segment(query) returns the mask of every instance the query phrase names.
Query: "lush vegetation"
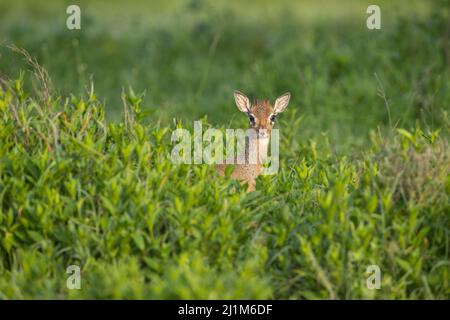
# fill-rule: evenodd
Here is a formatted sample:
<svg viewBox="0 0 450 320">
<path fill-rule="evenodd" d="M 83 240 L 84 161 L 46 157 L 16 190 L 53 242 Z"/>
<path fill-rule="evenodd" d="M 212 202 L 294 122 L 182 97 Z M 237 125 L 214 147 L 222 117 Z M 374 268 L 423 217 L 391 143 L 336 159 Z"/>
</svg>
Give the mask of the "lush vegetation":
<svg viewBox="0 0 450 320">
<path fill-rule="evenodd" d="M 429 4 L 410 2 L 404 7 L 385 3 L 383 31 L 370 31 L 365 28 L 365 5 L 348 0 L 327 19 L 314 18 L 314 2 L 293 5 L 282 1 L 280 7 L 264 2 L 229 5 L 220 1 L 167 1 L 151 9 L 154 22 L 115 25 L 114 31 L 107 31 L 114 8 L 127 12 L 116 4 L 107 7 L 110 14 L 101 13 L 101 3 L 87 7 L 86 25 L 78 32 L 64 29 L 65 14 L 51 23 L 47 17 L 65 6 L 56 1 L 38 10 L 30 1 L 18 1 L 16 5 L 0 3 L 0 20 L 7 39 L 0 58 L 0 298 L 436 298 L 450 298 L 450 223 L 449 76 L 448 8 L 443 1 Z M 172 130 L 181 126 L 191 129 L 192 121 L 202 117 L 204 126 L 243 127 L 246 121 L 233 106 L 232 91 L 237 88 L 260 97 L 273 97 L 290 89 L 294 99 L 277 124 L 281 131 L 281 169 L 277 175 L 258 178 L 257 191 L 249 194 L 236 182 L 217 175 L 209 165 L 173 165 L 170 160 Z M 82 290 L 68 290 L 66 284 L 68 265 L 81 266 Z M 380 290 L 369 290 L 366 285 L 368 265 L 379 265 L 382 274 Z M 135 21 L 145 6 L 141 1 L 129 5 L 128 21 Z M 17 11 L 29 18 L 18 22 L 12 18 Z"/>
</svg>

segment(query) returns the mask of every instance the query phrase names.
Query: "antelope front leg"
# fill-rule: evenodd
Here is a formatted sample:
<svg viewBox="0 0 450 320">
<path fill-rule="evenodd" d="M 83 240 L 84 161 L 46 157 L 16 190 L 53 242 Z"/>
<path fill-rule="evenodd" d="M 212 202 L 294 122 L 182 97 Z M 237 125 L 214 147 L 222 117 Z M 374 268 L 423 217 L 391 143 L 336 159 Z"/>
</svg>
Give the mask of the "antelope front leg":
<svg viewBox="0 0 450 320">
<path fill-rule="evenodd" d="M 248 180 L 244 181 L 247 182 L 248 186 L 247 188 L 247 192 L 251 192 L 255 191 L 256 187 L 256 180 L 254 179 L 250 179 L 252 180 Z"/>
</svg>

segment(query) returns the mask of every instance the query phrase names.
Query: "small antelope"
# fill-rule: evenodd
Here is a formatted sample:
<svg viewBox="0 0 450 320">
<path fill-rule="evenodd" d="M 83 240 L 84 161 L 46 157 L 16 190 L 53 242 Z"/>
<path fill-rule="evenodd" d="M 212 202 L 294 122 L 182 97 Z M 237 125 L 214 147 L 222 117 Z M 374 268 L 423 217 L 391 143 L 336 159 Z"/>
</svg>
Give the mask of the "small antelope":
<svg viewBox="0 0 450 320">
<path fill-rule="evenodd" d="M 216 169 L 220 175 L 224 175 L 227 164 L 234 164 L 235 168 L 231 176 L 231 178 L 240 180 L 248 185 L 247 192 L 251 192 L 255 190 L 256 184 L 256 179 L 263 169 L 263 165 L 267 158 L 268 147 L 271 133 L 277 115 L 285 110 L 288 105 L 290 98 L 290 93 L 288 92 L 277 98 L 273 106 L 267 100 L 255 101 L 252 105 L 246 95 L 238 91 L 234 92 L 235 103 L 240 111 L 246 113 L 249 119 L 249 128 L 253 130 L 255 134 L 250 136 L 248 140 L 245 144 L 245 155 L 239 155 L 233 159 L 228 159 L 225 163 L 217 164 Z M 249 161 L 249 158 L 257 160 L 255 161 Z M 244 158 L 246 161 L 237 161 Z"/>
</svg>

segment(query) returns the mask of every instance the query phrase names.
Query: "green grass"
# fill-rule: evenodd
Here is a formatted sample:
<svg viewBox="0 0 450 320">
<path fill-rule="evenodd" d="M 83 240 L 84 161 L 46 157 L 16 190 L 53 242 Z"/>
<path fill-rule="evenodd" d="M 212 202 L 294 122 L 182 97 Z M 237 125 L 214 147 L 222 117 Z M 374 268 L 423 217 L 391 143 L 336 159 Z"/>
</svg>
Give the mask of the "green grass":
<svg viewBox="0 0 450 320">
<path fill-rule="evenodd" d="M 177 1 L 151 2 L 135 1 L 125 7 L 116 3 L 80 1 L 83 13 L 82 32 L 65 30 L 65 1 L 54 1 L 44 6 L 24 0 L 0 3 L 0 41 L 5 40 L 0 58 L 0 298 L 265 298 L 288 299 L 346 298 L 363 299 L 449 299 L 450 163 L 449 145 L 450 47 L 448 40 L 448 7 L 444 1 L 382 2 L 382 31 L 370 31 L 365 28 L 366 4 L 361 1 L 288 2 L 251 1 L 230 4 L 226 1 Z M 233 89 L 262 98 L 272 98 L 288 90 L 293 94 L 292 102 L 277 124 L 281 134 L 279 174 L 258 178 L 257 191 L 249 194 L 237 182 L 217 175 L 211 165 L 173 165 L 170 160 L 170 134 L 178 125 L 192 130 L 192 120 L 203 119 L 203 126 L 246 127 L 246 121 L 233 104 Z M 74 263 L 82 268 L 81 290 L 66 289 L 66 268 Z M 366 268 L 375 264 L 381 268 L 381 290 L 368 290 Z M 32 56 L 26 57 L 5 46 L 12 44 L 26 49 Z"/>
<path fill-rule="evenodd" d="M 422 1 L 382 2 L 382 31 L 369 31 L 365 24 L 367 6 L 364 2 L 347 0 L 343 5 L 333 1 L 305 1 L 292 4 L 288 0 L 275 5 L 270 2 L 248 2 L 230 5 L 228 1 L 165 1 L 161 4 L 134 1 L 125 7 L 118 3 L 82 2 L 82 31 L 68 31 L 65 27 L 65 1 L 57 1 L 45 6 L 37 6 L 22 0 L 16 5 L 4 4 L 0 19 L 6 45 L 12 43 L 25 48 L 48 70 L 61 95 L 86 93 L 92 77 L 97 94 L 106 100 L 108 119 L 120 119 L 122 88 L 130 85 L 138 92 L 146 92 L 144 108 L 154 112 L 145 120 L 151 123 L 160 119 L 168 125 L 174 117 L 193 120 L 206 116 L 215 126 L 230 122 L 232 126 L 243 126 L 245 118 L 234 116 L 232 93 L 236 88 L 254 97 L 272 99 L 289 89 L 293 96 L 289 112 L 296 108 L 304 117 L 302 138 L 316 138 L 326 131 L 337 148 L 364 144 L 368 138 L 368 129 L 389 123 L 385 101 L 377 93 L 382 86 L 389 102 L 392 122 L 411 127 L 418 118 L 436 127 L 441 126 L 439 111 L 449 99 L 449 71 L 443 60 L 445 34 L 442 33 L 444 17 L 439 19 L 431 15 L 438 10 Z M 2 49 L 1 70 L 14 79 L 25 66 L 19 58 Z"/>
<path fill-rule="evenodd" d="M 67 100 L 51 96 L 46 105 L 26 96 L 18 79 L 0 93 L 1 120 L 0 206 L 1 261 L 0 296 L 6 298 L 354 298 L 449 298 L 449 200 L 450 182 L 448 166 L 450 155 L 447 143 L 434 133 L 401 131 L 390 141 L 374 135 L 372 145 L 350 157 L 336 155 L 326 142 L 303 141 L 296 139 L 301 130 L 297 118 L 286 119 L 279 125 L 294 128 L 283 135 L 281 150 L 282 169 L 279 175 L 260 177 L 257 192 L 248 194 L 238 183 L 217 176 L 211 165 L 173 165 L 169 159 L 171 127 L 139 124 L 139 112 L 125 122 L 109 123 L 104 120 L 104 107 L 92 93 L 83 99 L 73 97 Z M 65 268 L 72 263 L 82 266 L 82 291 L 65 289 Z M 382 271 L 382 288 L 377 291 L 367 290 L 365 282 L 367 265 L 378 264 Z M 138 109 L 139 98 L 128 96 L 129 114 Z"/>
</svg>

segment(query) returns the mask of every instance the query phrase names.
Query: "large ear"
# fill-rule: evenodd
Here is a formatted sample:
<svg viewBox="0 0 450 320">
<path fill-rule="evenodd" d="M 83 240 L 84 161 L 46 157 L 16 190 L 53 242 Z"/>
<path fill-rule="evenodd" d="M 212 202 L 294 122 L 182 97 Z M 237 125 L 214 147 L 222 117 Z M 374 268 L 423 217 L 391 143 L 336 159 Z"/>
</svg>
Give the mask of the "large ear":
<svg viewBox="0 0 450 320">
<path fill-rule="evenodd" d="M 291 95 L 289 92 L 287 92 L 276 99 L 274 106 L 274 111 L 275 113 L 279 113 L 283 112 L 286 108 L 288 106 Z"/>
<path fill-rule="evenodd" d="M 234 94 L 235 102 L 239 110 L 243 112 L 248 113 L 250 110 L 250 102 L 247 96 L 242 93 L 239 91 L 235 91 Z"/>
</svg>

